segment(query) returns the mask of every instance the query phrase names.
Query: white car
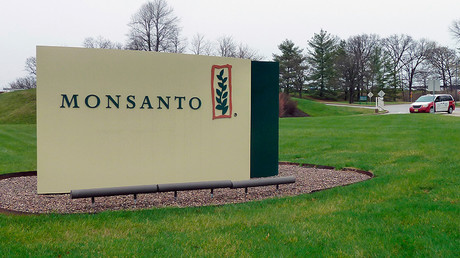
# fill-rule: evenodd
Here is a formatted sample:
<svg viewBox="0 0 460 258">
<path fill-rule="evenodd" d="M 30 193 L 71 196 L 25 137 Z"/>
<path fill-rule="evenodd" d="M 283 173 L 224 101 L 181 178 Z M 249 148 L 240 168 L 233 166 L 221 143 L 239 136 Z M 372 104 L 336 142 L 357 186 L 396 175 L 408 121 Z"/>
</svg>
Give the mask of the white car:
<svg viewBox="0 0 460 258">
<path fill-rule="evenodd" d="M 410 113 L 424 113 L 445 112 L 452 113 L 455 109 L 455 102 L 452 96 L 448 94 L 438 94 L 434 95 L 424 95 L 419 98 L 413 103 L 411 105 L 409 109 Z"/>
</svg>

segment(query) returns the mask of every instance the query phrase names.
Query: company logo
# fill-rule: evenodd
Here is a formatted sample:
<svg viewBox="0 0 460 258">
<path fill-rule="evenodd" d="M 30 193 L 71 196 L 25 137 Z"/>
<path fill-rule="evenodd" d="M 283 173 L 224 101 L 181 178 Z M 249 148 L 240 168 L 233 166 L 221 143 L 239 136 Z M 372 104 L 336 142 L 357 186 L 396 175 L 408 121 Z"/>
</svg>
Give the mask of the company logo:
<svg viewBox="0 0 460 258">
<path fill-rule="evenodd" d="M 232 66 L 227 64 L 227 65 L 212 65 L 211 78 L 212 102 L 213 107 L 212 109 L 213 115 L 213 119 L 224 118 L 231 118 L 232 110 L 232 85 L 231 81 L 232 79 L 231 74 L 231 70 Z"/>
<path fill-rule="evenodd" d="M 183 96 L 156 96 L 156 98 L 147 96 L 142 96 L 136 100 L 136 95 L 130 95 L 126 96 L 118 95 L 106 95 L 102 97 L 94 94 L 88 94 L 84 99 L 84 106 L 87 108 L 94 109 L 100 107 L 102 103 L 102 108 L 111 109 L 118 109 L 122 108 L 131 109 L 168 109 L 176 109 L 181 110 L 185 108 L 189 108 L 193 110 L 197 110 L 201 108 L 202 103 L 200 98 L 195 96 L 190 98 Z M 60 109 L 69 108 L 77 109 L 82 106 L 81 101 L 82 97 L 78 94 L 73 94 L 69 97 L 70 94 L 61 94 L 61 102 Z M 142 102 L 138 100 L 142 98 Z"/>
</svg>

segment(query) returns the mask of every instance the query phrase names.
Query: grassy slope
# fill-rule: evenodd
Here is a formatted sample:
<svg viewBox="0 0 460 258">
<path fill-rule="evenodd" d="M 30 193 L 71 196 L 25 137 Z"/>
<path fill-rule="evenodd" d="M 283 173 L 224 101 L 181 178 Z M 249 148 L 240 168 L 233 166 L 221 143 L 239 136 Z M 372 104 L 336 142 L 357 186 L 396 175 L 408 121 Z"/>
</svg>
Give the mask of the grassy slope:
<svg viewBox="0 0 460 258">
<path fill-rule="evenodd" d="M 0 124 L 36 124 L 36 89 L 31 89 L 29 90 L 24 90 L 7 93 L 0 94 Z"/>
<path fill-rule="evenodd" d="M 349 107 L 345 107 L 329 106 L 322 103 L 306 99 L 292 98 L 294 100 L 298 102 L 298 108 L 305 112 L 313 117 L 326 116 L 343 116 L 363 114 L 369 114 L 374 113 L 374 109 L 369 109 Z"/>
<path fill-rule="evenodd" d="M 304 118 L 289 118 L 280 120 L 280 159 L 284 160 L 338 166 L 351 166 L 373 171 L 377 177 L 371 180 L 348 186 L 311 194 L 244 204 L 213 207 L 156 209 L 131 212 L 108 212 L 92 215 L 0 216 L 0 252 L 4 255 L 44 255 L 48 256 L 71 255 L 89 255 L 132 256 L 137 254 L 150 255 L 204 255 L 271 256 L 279 254 L 286 256 L 317 256 L 322 255 L 341 256 L 422 256 L 458 257 L 460 241 L 458 218 L 460 214 L 458 186 L 460 182 L 460 162 L 458 155 L 460 140 L 460 118 L 448 116 L 421 114 L 415 115 L 363 116 Z"/>
</svg>

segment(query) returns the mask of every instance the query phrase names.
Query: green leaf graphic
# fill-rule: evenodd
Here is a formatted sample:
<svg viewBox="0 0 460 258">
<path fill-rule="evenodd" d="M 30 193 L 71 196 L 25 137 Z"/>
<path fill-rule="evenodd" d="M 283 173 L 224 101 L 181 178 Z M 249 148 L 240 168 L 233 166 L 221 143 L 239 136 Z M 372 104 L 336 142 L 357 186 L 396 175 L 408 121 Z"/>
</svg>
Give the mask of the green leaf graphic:
<svg viewBox="0 0 460 258">
<path fill-rule="evenodd" d="M 217 110 L 221 110 L 222 112 L 222 116 L 226 114 L 228 110 L 228 98 L 229 94 L 227 90 L 227 86 L 225 83 L 227 82 L 228 78 L 229 77 L 223 77 L 225 69 L 222 69 L 216 76 L 219 80 L 217 84 L 219 85 L 220 90 L 216 88 L 215 90 L 216 92 L 216 100 L 217 104 L 215 108 Z"/>
<path fill-rule="evenodd" d="M 223 79 L 224 70 L 222 69 L 221 71 L 217 76 L 218 79 L 222 81 Z"/>
</svg>

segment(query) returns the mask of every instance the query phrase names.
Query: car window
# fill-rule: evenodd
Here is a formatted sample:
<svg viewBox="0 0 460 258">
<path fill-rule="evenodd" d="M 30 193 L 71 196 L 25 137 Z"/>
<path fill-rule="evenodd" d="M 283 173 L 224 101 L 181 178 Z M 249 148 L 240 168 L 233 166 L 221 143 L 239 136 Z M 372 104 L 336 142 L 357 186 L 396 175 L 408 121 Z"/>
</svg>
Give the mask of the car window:
<svg viewBox="0 0 460 258">
<path fill-rule="evenodd" d="M 442 97 L 442 101 L 450 101 L 451 100 L 451 96 L 447 95 L 443 96 Z"/>
<path fill-rule="evenodd" d="M 418 102 L 429 102 L 433 101 L 433 96 L 431 95 L 425 95 L 420 97 L 415 101 Z"/>
</svg>

